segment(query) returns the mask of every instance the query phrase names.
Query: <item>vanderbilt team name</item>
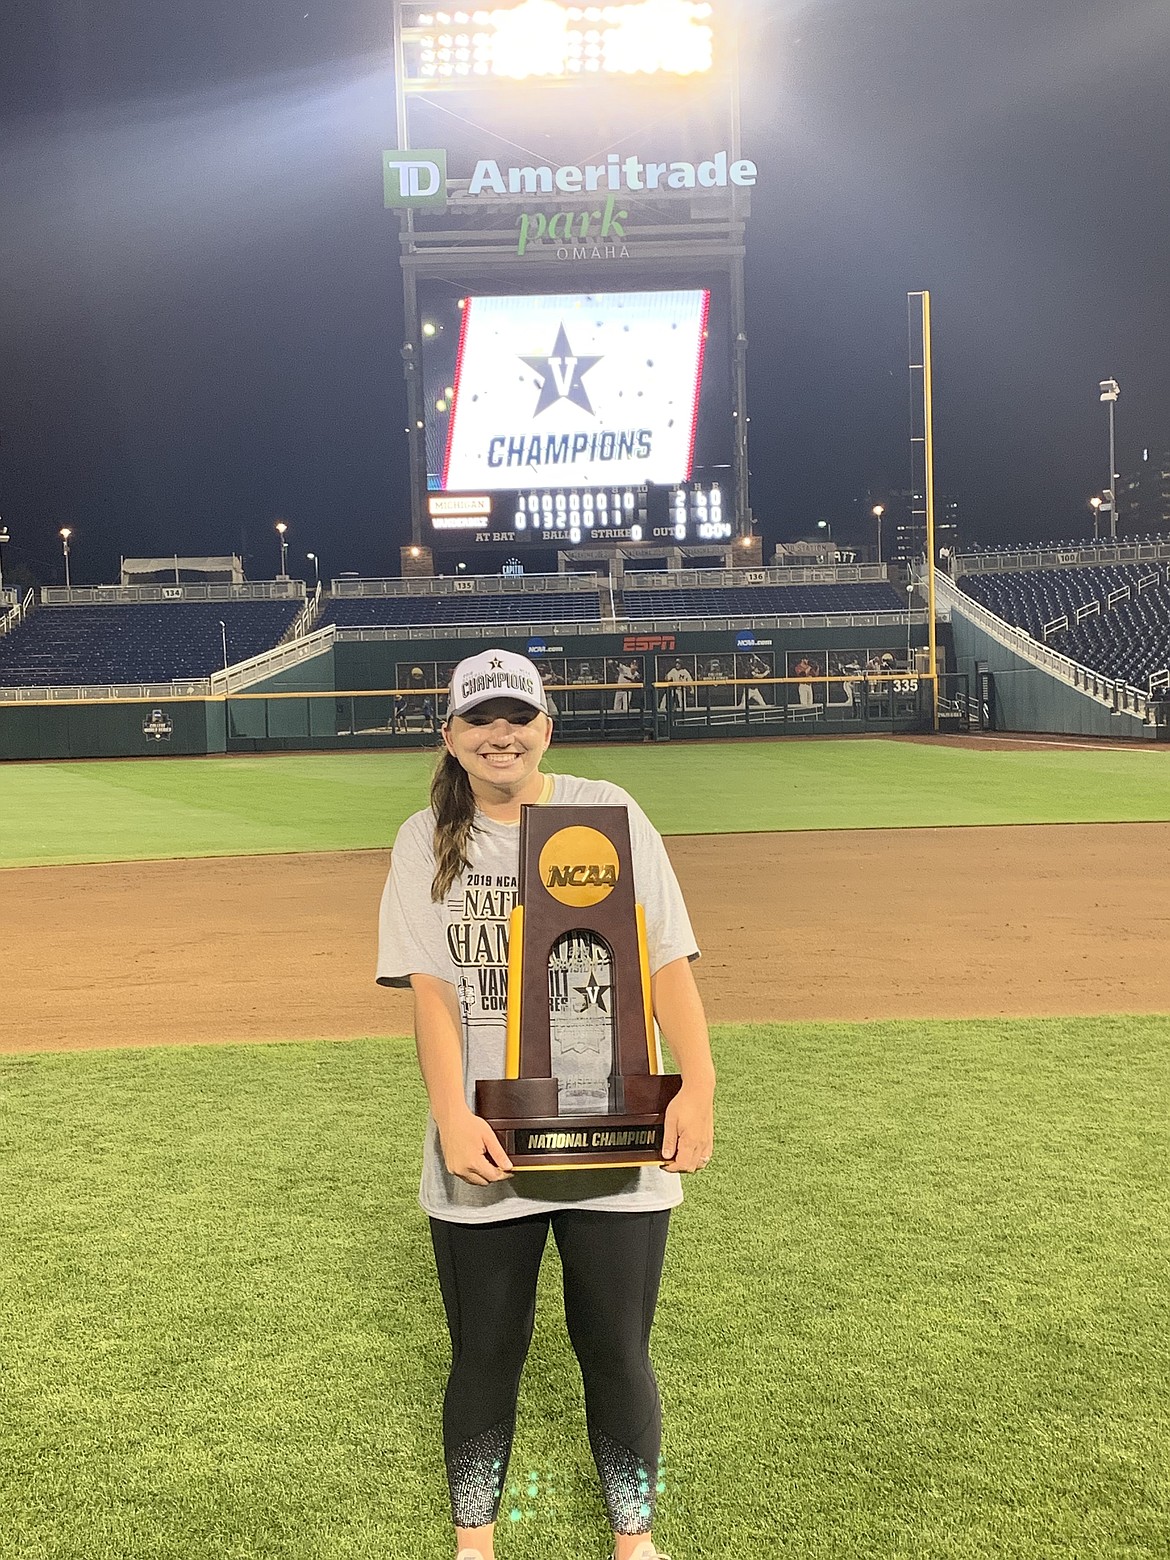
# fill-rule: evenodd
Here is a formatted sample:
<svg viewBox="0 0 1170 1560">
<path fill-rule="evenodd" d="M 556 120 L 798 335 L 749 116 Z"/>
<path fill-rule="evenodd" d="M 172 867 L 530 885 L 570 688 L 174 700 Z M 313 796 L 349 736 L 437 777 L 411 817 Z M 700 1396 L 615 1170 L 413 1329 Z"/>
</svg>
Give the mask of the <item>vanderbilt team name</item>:
<svg viewBox="0 0 1170 1560">
<path fill-rule="evenodd" d="M 631 460 L 649 460 L 652 454 L 653 438 L 652 429 L 568 434 L 548 434 L 510 437 L 503 435 L 490 438 L 487 464 L 493 468 L 534 467 Z"/>
</svg>

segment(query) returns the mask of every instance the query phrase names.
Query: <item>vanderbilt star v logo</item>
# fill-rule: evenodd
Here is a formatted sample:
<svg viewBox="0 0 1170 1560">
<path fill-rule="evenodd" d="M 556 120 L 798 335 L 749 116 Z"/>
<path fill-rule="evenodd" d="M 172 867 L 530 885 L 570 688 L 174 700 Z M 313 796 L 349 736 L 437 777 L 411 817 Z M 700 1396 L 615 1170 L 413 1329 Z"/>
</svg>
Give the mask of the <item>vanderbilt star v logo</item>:
<svg viewBox="0 0 1170 1560">
<path fill-rule="evenodd" d="M 541 392 L 534 416 L 538 416 L 560 400 L 567 400 L 580 407 L 590 415 L 595 415 L 582 381 L 585 374 L 603 359 L 598 356 L 577 356 L 572 353 L 563 322 L 559 330 L 553 353 L 547 357 L 525 357 L 520 359 L 541 377 Z"/>
<path fill-rule="evenodd" d="M 601 984 L 598 980 L 596 968 L 591 968 L 588 981 L 585 985 L 573 988 L 582 998 L 582 1007 L 577 1011 L 584 1013 L 595 1007 L 599 1013 L 608 1014 L 605 1000 L 612 987 Z"/>
</svg>

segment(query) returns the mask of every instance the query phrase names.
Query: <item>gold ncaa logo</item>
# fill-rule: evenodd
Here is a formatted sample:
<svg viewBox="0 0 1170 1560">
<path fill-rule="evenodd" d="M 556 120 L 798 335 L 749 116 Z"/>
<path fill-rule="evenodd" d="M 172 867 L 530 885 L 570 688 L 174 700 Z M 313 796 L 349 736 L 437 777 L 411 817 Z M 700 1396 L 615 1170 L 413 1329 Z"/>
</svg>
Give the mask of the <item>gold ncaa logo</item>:
<svg viewBox="0 0 1170 1560">
<path fill-rule="evenodd" d="M 562 904 L 574 907 L 594 906 L 604 900 L 616 885 L 619 871 L 618 853 L 611 840 L 595 828 L 573 826 L 559 831 L 548 840 L 541 852 L 538 865 L 541 881 L 551 896 Z"/>
</svg>

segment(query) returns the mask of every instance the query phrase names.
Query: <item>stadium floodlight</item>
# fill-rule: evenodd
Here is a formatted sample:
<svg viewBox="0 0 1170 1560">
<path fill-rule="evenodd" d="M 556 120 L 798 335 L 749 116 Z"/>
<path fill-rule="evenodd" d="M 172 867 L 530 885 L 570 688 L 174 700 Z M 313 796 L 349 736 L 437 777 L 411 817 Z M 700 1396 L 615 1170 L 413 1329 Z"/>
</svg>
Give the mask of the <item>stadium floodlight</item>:
<svg viewBox="0 0 1170 1560">
<path fill-rule="evenodd" d="M 590 74 L 688 76 L 714 69 L 713 7 L 704 0 L 635 0 L 603 6 L 568 6 L 559 0 L 519 0 L 516 4 L 471 12 L 421 11 L 405 18 L 406 84 L 416 90 L 465 86 L 494 78 L 498 81 L 539 80 L 549 82 L 580 80 Z"/>
<path fill-rule="evenodd" d="M 1119 385 L 1115 379 L 1109 379 L 1099 382 L 1100 402 L 1108 404 L 1109 449 L 1109 483 L 1104 495 L 1108 503 L 1110 518 L 1110 540 L 1116 540 L 1117 528 L 1117 478 L 1115 448 L 1115 406 L 1119 396 Z"/>
<path fill-rule="evenodd" d="M 62 527 L 58 533 L 62 540 L 63 548 L 65 579 L 65 586 L 67 590 L 71 589 L 70 566 L 70 539 L 73 533 L 70 527 Z"/>
<path fill-rule="evenodd" d="M 280 537 L 281 558 L 280 579 L 287 579 L 287 537 L 288 525 L 282 521 L 276 521 L 274 528 Z"/>
</svg>

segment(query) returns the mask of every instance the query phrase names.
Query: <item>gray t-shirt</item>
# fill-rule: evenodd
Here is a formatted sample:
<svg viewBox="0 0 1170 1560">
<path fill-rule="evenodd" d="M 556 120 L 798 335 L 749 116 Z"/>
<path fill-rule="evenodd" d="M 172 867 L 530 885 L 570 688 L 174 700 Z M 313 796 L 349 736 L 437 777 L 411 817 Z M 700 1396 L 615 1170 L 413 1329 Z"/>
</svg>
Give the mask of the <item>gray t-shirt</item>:
<svg viewBox="0 0 1170 1560">
<path fill-rule="evenodd" d="M 518 893 L 519 828 L 477 815 L 466 869 L 440 905 L 432 901 L 434 815 L 429 808 L 410 816 L 398 831 L 381 906 L 377 978 L 380 984 L 404 987 L 412 974 L 426 974 L 448 982 L 456 989 L 462 1020 L 463 1068 L 467 1103 L 474 1110 L 477 1080 L 504 1077 L 509 917 Z M 433 1117 L 425 1135 L 420 1204 L 429 1215 L 459 1223 L 486 1223 L 564 1208 L 644 1212 L 672 1207 L 682 1201 L 680 1177 L 654 1166 L 629 1169 L 516 1172 L 511 1180 L 482 1187 L 471 1186 L 446 1170 Z M 607 983 L 607 950 L 589 937 L 563 938 L 550 967 L 550 997 L 555 1015 L 554 1070 L 561 1079 L 562 1108 L 586 1114 L 604 1095 L 610 1064 L 606 1048 L 603 992 Z M 681 892 L 660 836 L 630 794 L 608 782 L 556 775 L 550 805 L 619 805 L 628 808 L 636 900 L 645 907 L 651 973 L 680 958 L 698 958 L 698 951 Z"/>
</svg>

